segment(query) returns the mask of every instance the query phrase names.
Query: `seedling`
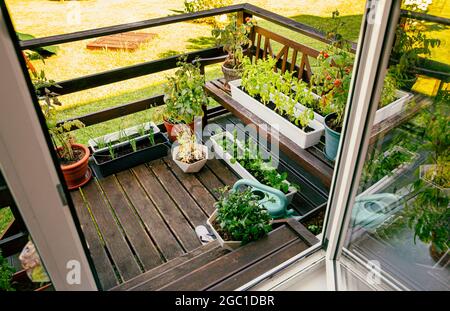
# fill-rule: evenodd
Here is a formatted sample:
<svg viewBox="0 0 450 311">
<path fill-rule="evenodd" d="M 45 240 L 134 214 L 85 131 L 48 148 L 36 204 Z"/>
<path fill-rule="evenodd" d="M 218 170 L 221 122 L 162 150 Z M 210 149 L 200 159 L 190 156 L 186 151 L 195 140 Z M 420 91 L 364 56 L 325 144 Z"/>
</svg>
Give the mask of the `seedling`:
<svg viewBox="0 0 450 311">
<path fill-rule="evenodd" d="M 149 137 L 148 135 L 150 143 L 152 146 L 155 145 L 154 135 L 154 131 L 153 127 L 150 127 L 149 132 Z"/>
<path fill-rule="evenodd" d="M 114 151 L 113 145 L 110 141 L 108 144 L 108 148 L 111 159 L 115 159 L 116 158 L 115 149 Z"/>
<path fill-rule="evenodd" d="M 133 152 L 136 152 L 137 151 L 136 140 L 135 138 L 131 138 L 129 141 L 130 144 L 133 150 Z"/>
</svg>

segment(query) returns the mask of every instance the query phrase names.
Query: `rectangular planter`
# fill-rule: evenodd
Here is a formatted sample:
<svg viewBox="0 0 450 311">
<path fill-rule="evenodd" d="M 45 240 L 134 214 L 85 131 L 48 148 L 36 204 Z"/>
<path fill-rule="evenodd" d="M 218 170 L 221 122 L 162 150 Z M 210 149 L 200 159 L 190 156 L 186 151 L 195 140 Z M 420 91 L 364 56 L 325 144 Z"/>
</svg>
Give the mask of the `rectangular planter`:
<svg viewBox="0 0 450 311">
<path fill-rule="evenodd" d="M 109 155 L 109 150 L 101 150 L 93 153 L 93 160 L 99 171 L 104 177 L 130 168 L 156 159 L 166 156 L 170 147 L 167 137 L 161 133 L 157 133 L 154 137 L 155 141 L 155 145 L 133 152 L 127 154 L 104 162 L 99 161 L 101 158 Z M 126 145 L 119 145 L 114 147 L 115 151 L 129 147 Z M 144 141 L 142 140 L 136 144 Z"/>
<path fill-rule="evenodd" d="M 392 172 L 390 175 L 385 176 L 381 179 L 368 188 L 358 195 L 358 197 L 378 193 L 385 189 L 395 181 L 397 177 L 406 171 L 411 168 L 414 163 L 419 157 L 419 155 L 399 146 L 395 146 L 392 150 L 389 150 L 384 153 L 385 157 L 389 156 L 392 152 L 396 150 L 400 150 L 406 153 L 409 153 L 412 157 L 411 161 L 401 164 L 396 168 Z"/>
<path fill-rule="evenodd" d="M 233 156 L 224 150 L 221 145 L 216 141 L 225 137 L 226 137 L 232 141 L 235 139 L 232 134 L 228 132 L 223 132 L 215 135 L 210 138 L 214 147 L 214 151 L 217 156 L 225 161 L 232 170 L 243 179 L 247 179 L 259 182 L 253 175 L 249 172 L 237 161 L 232 162 Z M 293 197 L 297 191 L 296 187 L 291 186 L 289 182 L 285 182 L 289 184 L 289 192 L 285 195 L 289 205 L 292 201 Z M 244 148 L 241 143 L 237 140 L 238 149 L 240 149 L 239 153 L 243 152 Z"/>
<path fill-rule="evenodd" d="M 229 82 L 233 99 L 237 101 L 246 108 L 255 114 L 264 121 L 272 126 L 274 125 L 278 125 L 278 129 L 281 134 L 288 138 L 303 149 L 305 149 L 319 143 L 320 139 L 324 132 L 324 128 L 323 124 L 316 120 L 312 120 L 309 125 L 314 131 L 307 133 L 302 130 L 295 125 L 266 106 L 240 89 L 241 79 Z M 301 109 L 300 105 L 298 109 Z"/>
<path fill-rule="evenodd" d="M 413 94 L 409 93 L 400 90 L 396 90 L 396 95 L 397 99 L 393 102 L 377 110 L 376 113 L 373 125 L 375 125 L 393 116 L 394 115 L 399 113 L 404 110 L 405 106 L 413 96 Z"/>
<path fill-rule="evenodd" d="M 91 148 L 93 152 L 108 150 L 108 147 L 98 148 L 97 143 L 99 141 L 102 139 L 106 142 L 104 143 L 114 142 L 113 147 L 117 146 L 126 145 L 129 141 L 120 142 L 118 141 L 121 134 L 121 130 L 116 132 L 112 133 L 92 139 L 89 139 L 88 143 Z M 153 133 L 156 134 L 160 132 L 160 130 L 157 125 L 153 122 L 148 122 L 143 124 L 146 131 L 149 131 L 153 127 Z M 137 135 L 140 125 L 137 125 L 126 129 L 122 131 L 128 136 Z M 143 139 L 149 136 L 149 133 L 142 136 L 136 136 L 135 139 L 138 140 Z"/>
</svg>

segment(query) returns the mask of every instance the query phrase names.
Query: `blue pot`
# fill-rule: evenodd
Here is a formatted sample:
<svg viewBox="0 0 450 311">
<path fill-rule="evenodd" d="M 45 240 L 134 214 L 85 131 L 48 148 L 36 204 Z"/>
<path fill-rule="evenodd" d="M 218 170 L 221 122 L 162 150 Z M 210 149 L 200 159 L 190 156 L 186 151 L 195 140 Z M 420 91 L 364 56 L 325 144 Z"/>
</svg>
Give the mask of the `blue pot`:
<svg viewBox="0 0 450 311">
<path fill-rule="evenodd" d="M 328 114 L 325 118 L 325 154 L 326 158 L 332 161 L 334 161 L 336 157 L 340 139 L 341 135 L 340 133 L 335 131 L 327 126 L 327 121 L 332 118 L 335 117 L 335 113 L 331 113 L 333 114 Z"/>
</svg>

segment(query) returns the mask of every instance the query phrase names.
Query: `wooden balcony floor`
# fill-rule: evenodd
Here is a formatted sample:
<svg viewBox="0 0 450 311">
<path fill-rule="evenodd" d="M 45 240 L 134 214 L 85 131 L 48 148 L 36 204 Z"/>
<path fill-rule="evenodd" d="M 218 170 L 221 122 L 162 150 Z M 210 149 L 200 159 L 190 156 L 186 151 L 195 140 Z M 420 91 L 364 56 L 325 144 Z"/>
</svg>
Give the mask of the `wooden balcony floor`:
<svg viewBox="0 0 450 311">
<path fill-rule="evenodd" d="M 185 257 L 199 255 L 196 253 L 215 254 L 206 261 L 213 261 L 218 255 L 223 255 L 219 250 L 202 247 L 193 229 L 198 225 L 205 225 L 208 217 L 213 211 L 213 205 L 217 198 L 216 189 L 225 185 L 233 185 L 238 178 L 234 174 L 222 161 L 215 159 L 209 160 L 204 168 L 197 174 L 184 174 L 169 157 L 150 162 L 102 179 L 93 179 L 85 186 L 71 194 L 99 280 L 103 289 L 108 290 L 120 284 L 125 288 L 128 281 L 150 271 Z M 309 212 L 327 200 L 310 185 L 305 184 L 299 172 L 300 168 L 295 169 L 281 157 L 279 170 L 289 170 L 290 181 L 299 183 L 303 190 L 294 199 L 292 207 L 301 215 Z M 230 116 L 220 118 L 222 123 L 231 122 Z"/>
</svg>

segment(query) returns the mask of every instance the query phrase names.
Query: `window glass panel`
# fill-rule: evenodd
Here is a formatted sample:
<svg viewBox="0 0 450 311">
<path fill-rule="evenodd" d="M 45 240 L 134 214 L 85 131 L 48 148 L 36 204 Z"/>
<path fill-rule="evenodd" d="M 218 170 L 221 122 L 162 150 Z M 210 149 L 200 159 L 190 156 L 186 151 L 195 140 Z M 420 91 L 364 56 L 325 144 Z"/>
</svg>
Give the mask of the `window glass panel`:
<svg viewBox="0 0 450 311">
<path fill-rule="evenodd" d="M 449 86 L 448 81 L 449 67 L 445 41 L 448 36 L 448 27 L 434 22 L 402 17 L 397 27 L 396 38 L 385 80 L 380 103 L 374 119 L 372 137 L 364 164 L 356 199 L 352 212 L 346 246 L 349 251 L 367 261 L 371 261 L 408 288 L 419 290 L 450 290 L 449 246 L 450 232 L 450 210 L 449 206 L 450 182 Z M 416 12 L 446 17 L 449 10 L 438 1 L 404 1 L 402 8 Z"/>
</svg>

